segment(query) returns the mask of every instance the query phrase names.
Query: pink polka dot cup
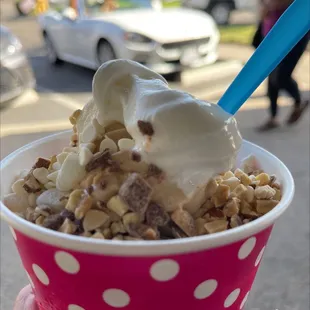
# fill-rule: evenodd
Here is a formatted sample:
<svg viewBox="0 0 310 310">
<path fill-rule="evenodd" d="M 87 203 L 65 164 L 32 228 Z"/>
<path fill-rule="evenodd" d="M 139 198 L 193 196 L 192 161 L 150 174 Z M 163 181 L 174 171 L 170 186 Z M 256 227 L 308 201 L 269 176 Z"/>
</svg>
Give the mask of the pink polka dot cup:
<svg viewBox="0 0 310 310">
<path fill-rule="evenodd" d="M 291 174 L 281 161 L 265 150 L 248 142 L 244 141 L 239 157 L 240 159 L 252 154 L 256 155 L 262 164 L 264 170 L 271 174 L 276 174 L 283 186 L 283 196 L 279 205 L 266 215 L 248 224 L 228 231 L 200 237 L 162 241 L 114 241 L 85 238 L 68 235 L 46 229 L 28 222 L 17 216 L 1 204 L 1 216 L 9 224 L 26 272 L 35 294 L 38 305 L 41 310 L 107 310 L 119 309 L 130 310 L 169 310 L 173 309 L 190 310 L 236 310 L 243 309 L 249 294 L 274 224 L 290 204 L 294 194 L 294 183 Z M 70 133 L 64 132 L 34 142 L 16 151 L 3 160 L 1 164 L 1 195 L 10 192 L 10 187 L 16 175 L 23 169 L 31 166 L 38 156 L 50 156 L 67 144 Z"/>
</svg>

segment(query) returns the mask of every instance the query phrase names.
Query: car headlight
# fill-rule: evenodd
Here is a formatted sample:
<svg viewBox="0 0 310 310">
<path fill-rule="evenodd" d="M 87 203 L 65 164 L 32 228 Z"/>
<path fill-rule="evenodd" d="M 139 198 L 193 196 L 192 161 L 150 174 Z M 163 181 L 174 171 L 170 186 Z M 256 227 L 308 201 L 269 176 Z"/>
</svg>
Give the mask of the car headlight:
<svg viewBox="0 0 310 310">
<path fill-rule="evenodd" d="M 137 43 L 153 43 L 153 40 L 143 35 L 133 32 L 126 32 L 125 35 L 125 40 L 130 42 Z"/>
<path fill-rule="evenodd" d="M 2 53 L 3 52 L 9 54 L 13 54 L 13 53 L 22 49 L 22 45 L 19 39 L 14 35 L 9 32 L 1 32 L 0 48 Z"/>
</svg>

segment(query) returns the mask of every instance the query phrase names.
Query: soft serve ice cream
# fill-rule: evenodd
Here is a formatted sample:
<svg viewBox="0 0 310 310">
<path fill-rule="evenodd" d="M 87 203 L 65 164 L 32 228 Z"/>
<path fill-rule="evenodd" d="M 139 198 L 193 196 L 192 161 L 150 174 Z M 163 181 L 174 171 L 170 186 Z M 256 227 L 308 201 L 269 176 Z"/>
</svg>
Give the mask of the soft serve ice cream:
<svg viewBox="0 0 310 310">
<path fill-rule="evenodd" d="M 184 92 L 170 89 L 163 77 L 135 62 L 124 60 L 115 60 L 102 65 L 93 79 L 93 99 L 81 110 L 75 111 L 70 118 L 73 128 L 70 145 L 48 159 L 38 158 L 31 170 L 21 173 L 12 187 L 12 193 L 3 198 L 5 205 L 21 217 L 43 227 L 65 233 L 93 238 L 119 240 L 153 240 L 189 237 L 214 233 L 240 226 L 254 220 L 268 212 L 276 206 L 281 198 L 281 190 L 274 177 L 262 172 L 255 157 L 246 158 L 241 169 L 235 169 L 235 159 L 241 144 L 241 139 L 235 119 L 215 105 L 199 100 Z"/>
<path fill-rule="evenodd" d="M 229 170 L 234 166 L 236 155 L 241 145 L 242 140 L 238 130 L 236 120 L 230 115 L 225 112 L 218 106 L 197 99 L 185 92 L 170 89 L 165 79 L 161 76 L 147 68 L 135 62 L 127 60 L 116 60 L 102 65 L 95 75 L 93 83 L 93 92 L 94 100 L 84 113 L 77 125 L 80 132 L 84 131 L 91 118 L 97 117 L 99 123 L 103 125 L 115 120 L 123 123 L 135 142 L 135 149 L 140 153 L 146 162 L 155 164 L 165 171 L 169 179 L 176 184 L 188 194 L 192 192 L 216 173 Z M 150 125 L 151 133 L 144 133 L 140 123 Z M 87 114 L 90 108 L 92 115 Z"/>
</svg>

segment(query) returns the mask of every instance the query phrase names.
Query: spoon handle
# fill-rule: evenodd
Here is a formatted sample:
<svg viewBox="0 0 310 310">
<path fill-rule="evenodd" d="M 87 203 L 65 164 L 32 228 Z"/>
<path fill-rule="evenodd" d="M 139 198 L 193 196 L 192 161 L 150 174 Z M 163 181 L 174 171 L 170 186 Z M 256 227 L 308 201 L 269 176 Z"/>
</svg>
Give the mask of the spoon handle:
<svg viewBox="0 0 310 310">
<path fill-rule="evenodd" d="M 252 94 L 263 81 L 276 67 L 281 61 L 304 36 L 306 35 L 310 28 L 310 0 L 295 0 L 278 21 L 252 56 L 245 65 L 241 71 L 219 101 L 218 105 L 222 107 L 222 109 L 231 114 L 235 114 L 244 103 Z"/>
</svg>

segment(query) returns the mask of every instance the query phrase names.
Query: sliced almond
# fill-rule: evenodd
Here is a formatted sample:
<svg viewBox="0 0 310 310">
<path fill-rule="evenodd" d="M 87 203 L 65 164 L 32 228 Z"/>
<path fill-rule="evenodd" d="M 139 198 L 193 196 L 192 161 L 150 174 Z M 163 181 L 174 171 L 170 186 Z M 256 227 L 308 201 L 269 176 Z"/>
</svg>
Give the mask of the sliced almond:
<svg viewBox="0 0 310 310">
<path fill-rule="evenodd" d="M 86 214 L 83 221 L 83 227 L 85 231 L 91 231 L 96 229 L 102 226 L 105 222 L 109 220 L 109 216 L 105 213 L 101 211 L 97 210 L 89 210 Z"/>
</svg>

